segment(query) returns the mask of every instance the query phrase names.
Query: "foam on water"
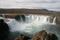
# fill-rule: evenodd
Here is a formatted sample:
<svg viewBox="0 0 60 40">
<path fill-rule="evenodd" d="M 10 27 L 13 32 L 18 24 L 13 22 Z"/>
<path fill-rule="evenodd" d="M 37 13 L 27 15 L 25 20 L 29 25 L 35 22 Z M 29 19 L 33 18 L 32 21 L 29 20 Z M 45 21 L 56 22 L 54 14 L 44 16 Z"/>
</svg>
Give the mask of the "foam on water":
<svg viewBox="0 0 60 40">
<path fill-rule="evenodd" d="M 59 37 L 60 33 L 60 29 L 59 31 L 60 25 L 58 25 L 55 23 L 56 17 L 54 19 L 52 23 L 50 23 L 50 19 L 47 18 L 49 18 L 49 16 L 37 15 L 26 15 L 25 18 L 26 16 L 26 21 L 25 22 L 23 21 L 19 21 L 21 22 L 14 20 L 16 19 L 8 19 L 11 21 L 7 22 L 10 27 L 10 31 L 13 32 L 18 31 L 22 33 L 24 33 L 24 32 L 32 35 L 28 35 L 30 36 L 35 34 L 33 33 L 35 33 L 42 30 L 46 30 L 47 32 L 51 32 L 55 33 L 58 37 L 59 39 L 60 35 Z M 47 20 L 47 19 L 48 19 L 48 20 Z"/>
<path fill-rule="evenodd" d="M 10 19 L 10 22 L 7 22 L 9 25 L 11 29 L 11 31 L 25 31 L 26 30 L 26 32 L 28 32 L 28 30 L 30 30 L 30 33 L 32 29 L 33 26 L 35 27 L 35 26 L 39 26 L 40 25 L 40 26 L 45 24 L 53 24 L 49 22 L 49 20 L 47 20 L 49 18 L 49 16 L 42 16 L 42 15 L 28 15 L 28 16 L 26 16 L 26 21 L 25 22 L 21 21 L 19 22 L 14 19 Z M 27 18 L 29 18 L 27 19 Z M 27 30 L 26 30 L 27 29 Z"/>
</svg>

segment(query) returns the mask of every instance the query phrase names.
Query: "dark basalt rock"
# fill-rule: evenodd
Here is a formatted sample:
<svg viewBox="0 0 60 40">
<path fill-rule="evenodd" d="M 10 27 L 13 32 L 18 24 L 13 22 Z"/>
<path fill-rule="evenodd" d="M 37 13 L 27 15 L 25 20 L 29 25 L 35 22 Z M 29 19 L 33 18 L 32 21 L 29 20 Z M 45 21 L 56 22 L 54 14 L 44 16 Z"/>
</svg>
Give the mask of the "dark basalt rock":
<svg viewBox="0 0 60 40">
<path fill-rule="evenodd" d="M 23 21 L 25 21 L 25 16 L 23 15 L 21 15 Z"/>
<path fill-rule="evenodd" d="M 18 15 L 14 18 L 18 21 L 23 21 L 21 20 L 25 21 L 25 16 L 23 15 Z"/>
<path fill-rule="evenodd" d="M 49 40 L 58 40 L 57 36 L 55 34 L 51 33 L 49 33 L 48 36 Z"/>
<path fill-rule="evenodd" d="M 17 21 L 21 21 L 20 15 L 16 15 L 18 16 L 15 16 L 15 18 Z"/>
<path fill-rule="evenodd" d="M 9 30 L 9 25 L 8 27 L 7 23 L 5 23 L 3 19 L 0 19 L 0 40 L 8 40 Z"/>
<path fill-rule="evenodd" d="M 27 40 L 31 39 L 27 36 L 22 34 L 20 36 L 15 39 L 16 40 Z"/>
</svg>

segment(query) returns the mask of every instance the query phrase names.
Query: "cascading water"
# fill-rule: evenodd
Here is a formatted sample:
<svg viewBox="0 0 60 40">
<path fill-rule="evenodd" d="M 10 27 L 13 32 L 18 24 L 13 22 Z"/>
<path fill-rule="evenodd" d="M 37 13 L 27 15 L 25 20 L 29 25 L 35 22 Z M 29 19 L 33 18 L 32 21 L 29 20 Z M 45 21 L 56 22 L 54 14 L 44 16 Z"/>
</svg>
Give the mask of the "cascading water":
<svg viewBox="0 0 60 40">
<path fill-rule="evenodd" d="M 46 19 L 50 17 L 49 16 L 45 16 L 39 15 L 31 15 L 27 16 L 30 21 L 33 21 L 33 23 L 37 22 L 35 23 L 47 23 L 49 21 Z M 42 22 L 42 21 L 43 21 L 44 22 Z"/>
<path fill-rule="evenodd" d="M 27 16 L 26 17 L 26 22 L 22 22 L 22 18 L 21 17 L 21 22 L 16 21 L 15 19 L 11 21 L 13 22 L 9 23 L 10 26 L 13 27 L 14 27 L 14 29 L 12 28 L 11 27 L 12 31 L 15 30 L 13 31 L 17 30 L 15 31 L 21 30 L 26 31 L 24 30 L 28 28 L 25 28 L 32 25 L 39 25 L 44 24 L 48 22 L 47 20 L 48 16 L 36 15 L 29 15 Z M 31 27 L 27 29 L 33 29 Z M 28 17 L 28 21 L 27 19 Z M 17 29 L 15 29 L 15 28 L 16 28 Z"/>
<path fill-rule="evenodd" d="M 50 22 L 50 16 L 48 16 L 47 21 L 49 24 Z"/>
<path fill-rule="evenodd" d="M 56 24 L 56 17 L 54 17 L 53 22 L 53 24 Z"/>
<path fill-rule="evenodd" d="M 10 27 L 10 31 L 15 33 L 17 31 L 24 34 L 24 33 L 28 33 L 25 35 L 29 35 L 27 36 L 32 37 L 34 34 L 35 33 L 42 30 L 46 30 L 47 32 L 51 32 L 55 33 L 58 37 L 59 39 L 60 35 L 59 37 L 60 33 L 58 29 L 60 28 L 60 25 L 58 25 L 54 24 L 56 19 L 56 16 L 54 19 L 52 23 L 50 23 L 50 19 L 51 20 L 50 18 L 49 20 L 50 16 L 38 15 L 25 15 L 25 21 L 21 21 L 24 19 L 20 18 L 23 19 L 19 21 L 21 22 L 14 20 L 16 19 L 8 19 L 11 21 L 7 22 Z M 17 35 L 16 33 L 15 35 Z"/>
</svg>

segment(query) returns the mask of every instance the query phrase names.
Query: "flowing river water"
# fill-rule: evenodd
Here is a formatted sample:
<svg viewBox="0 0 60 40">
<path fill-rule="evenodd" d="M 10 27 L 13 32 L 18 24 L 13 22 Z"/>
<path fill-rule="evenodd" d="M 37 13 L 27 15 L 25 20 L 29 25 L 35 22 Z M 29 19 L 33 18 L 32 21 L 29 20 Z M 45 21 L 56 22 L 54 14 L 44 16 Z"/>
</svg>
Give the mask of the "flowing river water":
<svg viewBox="0 0 60 40">
<path fill-rule="evenodd" d="M 39 15 L 25 15 L 26 18 L 25 19 L 27 20 L 23 21 L 22 19 L 19 21 L 18 21 L 14 19 L 7 19 L 10 21 L 6 22 L 9 26 L 10 28 L 10 30 L 11 32 L 9 36 L 10 40 L 14 40 L 16 37 L 20 35 L 20 33 L 24 34 L 32 38 L 35 33 L 42 30 L 46 30 L 48 33 L 51 32 L 57 35 L 58 39 L 59 40 L 60 40 L 60 25 L 58 24 L 56 24 L 55 19 L 56 21 L 56 16 L 53 20 L 53 22 L 50 22 L 49 16 Z M 47 21 L 47 19 L 48 19 L 48 20 Z"/>
</svg>

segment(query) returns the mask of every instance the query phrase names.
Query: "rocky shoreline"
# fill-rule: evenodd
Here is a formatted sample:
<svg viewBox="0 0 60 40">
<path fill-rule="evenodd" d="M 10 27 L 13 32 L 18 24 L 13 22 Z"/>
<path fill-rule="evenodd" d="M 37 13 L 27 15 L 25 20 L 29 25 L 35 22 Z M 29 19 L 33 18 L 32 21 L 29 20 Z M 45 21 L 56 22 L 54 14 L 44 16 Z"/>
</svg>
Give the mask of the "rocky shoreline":
<svg viewBox="0 0 60 40">
<path fill-rule="evenodd" d="M 31 35 L 26 36 L 28 35 L 23 35 L 25 34 L 17 32 L 14 34 L 15 33 L 10 34 L 8 23 L 7 25 L 4 21 L 5 20 L 0 19 L 0 40 L 15 40 L 13 39 L 18 40 L 58 40 L 58 38 L 55 33 L 48 33 L 44 30 L 42 30 L 34 34 L 35 35 L 31 38 L 27 36 L 29 36 Z M 16 36 L 14 35 L 18 35 L 19 36 Z M 20 34 L 21 35 L 19 35 L 19 34 Z M 9 37 L 9 35 L 10 35 L 10 36 Z M 12 38 L 11 39 L 11 37 L 12 37 Z"/>
<path fill-rule="evenodd" d="M 22 34 L 15 39 L 16 40 L 58 40 L 57 36 L 56 35 L 52 33 L 48 33 L 44 30 L 38 32 L 32 37 L 34 38 L 30 38 L 27 36 Z"/>
</svg>

